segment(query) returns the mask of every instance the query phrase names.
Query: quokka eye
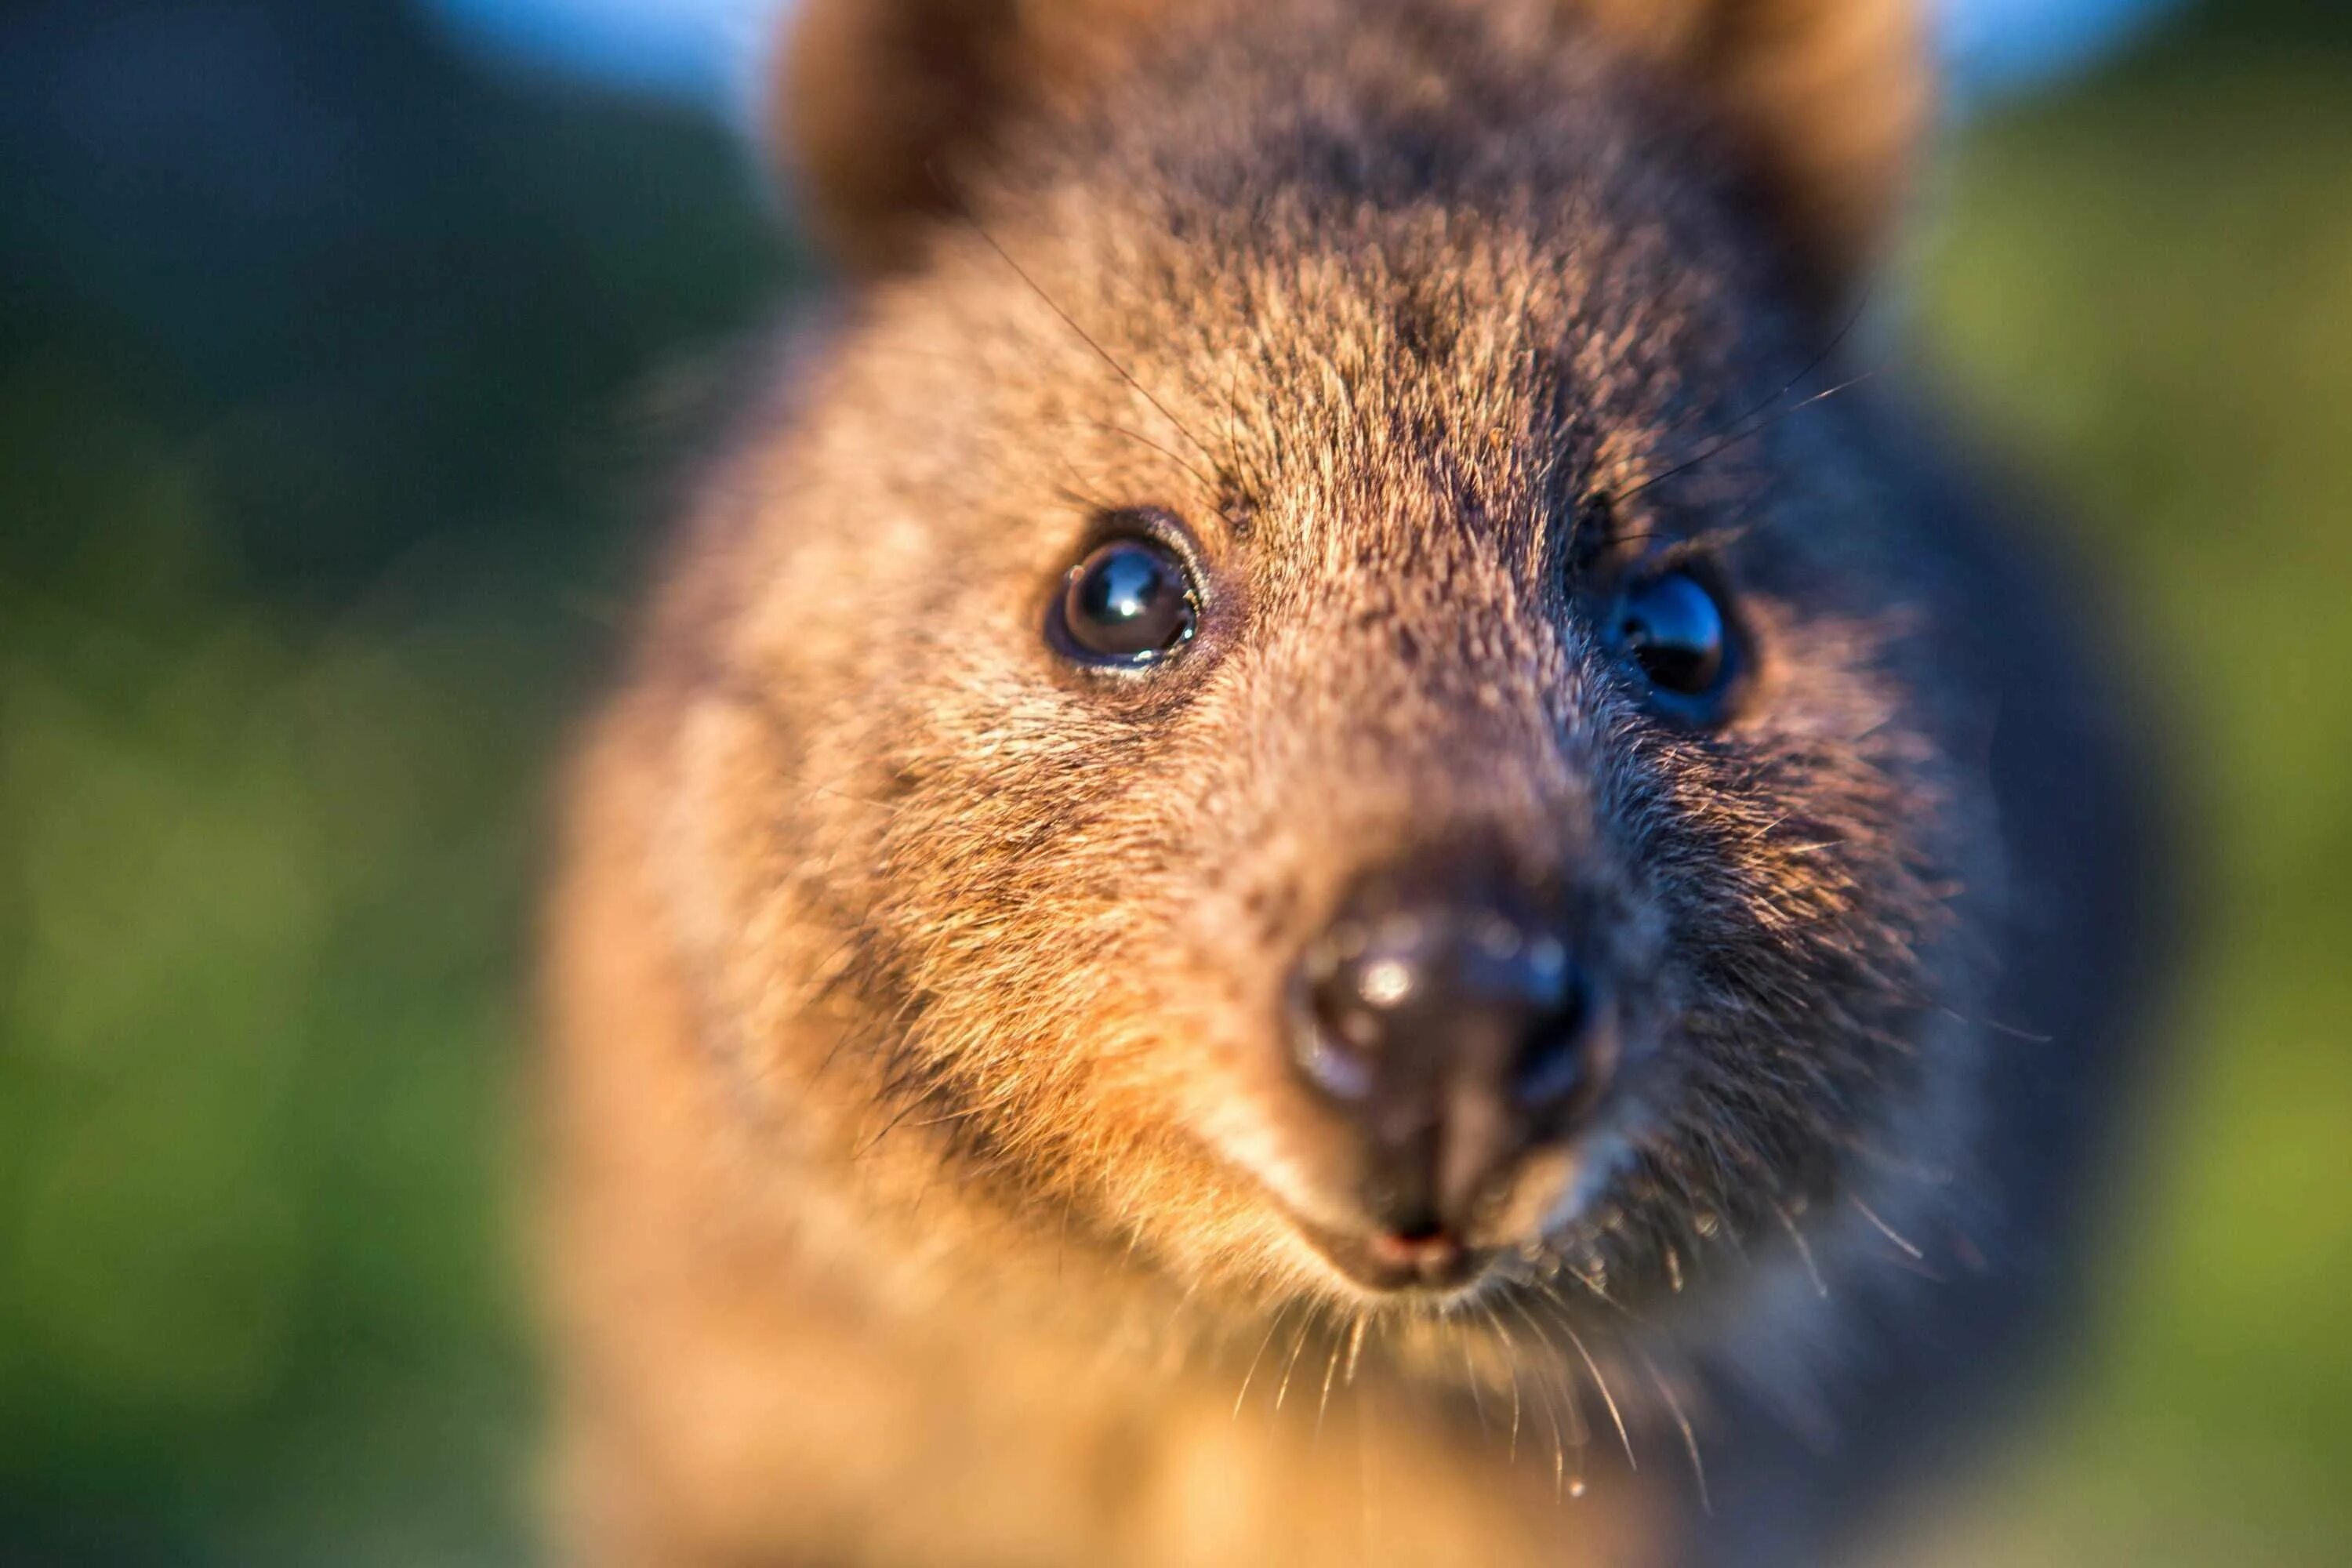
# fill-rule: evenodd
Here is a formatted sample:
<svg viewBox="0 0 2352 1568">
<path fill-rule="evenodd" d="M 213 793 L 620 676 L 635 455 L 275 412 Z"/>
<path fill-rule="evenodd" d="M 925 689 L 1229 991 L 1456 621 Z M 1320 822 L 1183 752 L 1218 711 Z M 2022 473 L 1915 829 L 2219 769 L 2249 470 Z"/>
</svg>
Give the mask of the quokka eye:
<svg viewBox="0 0 2352 1568">
<path fill-rule="evenodd" d="M 1052 612 L 1048 636 L 1065 656 L 1082 663 L 1108 668 L 1139 668 L 1156 663 L 1181 649 L 1196 633 L 1200 617 L 1199 593 L 1188 565 L 1173 549 L 1153 538 L 1133 535 L 1113 538 L 1098 545 L 1067 574 Z"/>
<path fill-rule="evenodd" d="M 1662 711 L 1681 721 L 1703 725 L 1720 721 L 1737 677 L 1738 651 L 1730 617 L 1718 594 L 1689 570 L 1673 569 L 1634 578 L 1619 593 L 1610 626 L 1613 641 L 1637 668 Z"/>
</svg>

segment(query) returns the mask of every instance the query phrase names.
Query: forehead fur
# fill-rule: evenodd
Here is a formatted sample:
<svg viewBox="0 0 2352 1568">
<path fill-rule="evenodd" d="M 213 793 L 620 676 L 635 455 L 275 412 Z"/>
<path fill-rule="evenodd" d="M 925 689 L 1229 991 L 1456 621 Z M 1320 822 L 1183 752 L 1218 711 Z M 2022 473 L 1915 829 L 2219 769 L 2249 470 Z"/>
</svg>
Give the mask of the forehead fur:
<svg viewBox="0 0 2352 1568">
<path fill-rule="evenodd" d="M 1146 64 L 1100 85 L 1079 109 L 1009 132 L 1002 161 L 963 182 L 922 281 L 899 292 L 921 301 L 976 288 L 965 316 L 1021 331 L 1028 353 L 1055 353 L 1029 330 L 1044 318 L 1003 296 L 1029 289 L 1061 316 L 1059 354 L 1082 361 L 1092 335 L 1205 446 L 1245 391 L 1297 410 L 1294 420 L 1225 430 L 1234 464 L 1309 479 L 1329 455 L 1305 456 L 1318 434 L 1388 433 L 1399 450 L 1500 432 L 1528 434 L 1549 453 L 1579 420 L 1656 414 L 1692 376 L 1717 382 L 1748 339 L 1777 327 L 1753 259 L 1762 248 L 1735 228 L 1725 203 L 1691 175 L 1692 153 L 1659 104 L 1637 102 L 1613 54 L 1559 25 L 1548 5 L 1504 3 L 1475 10 L 1388 5 L 1291 7 L 1166 44 Z M 1008 392 L 1032 394 L 1047 376 L 1007 374 Z"/>
<path fill-rule="evenodd" d="M 1810 323 L 1784 317 L 1731 208 L 1689 174 L 1689 150 L 1663 106 L 1637 101 L 1615 54 L 1562 25 L 1550 5 L 1507 1 L 1485 7 L 1296 5 L 1164 42 L 1146 64 L 1103 82 L 1076 107 L 1014 127 L 998 161 L 956 180 L 954 218 L 936 231 L 922 271 L 860 297 L 857 353 L 818 403 L 904 420 L 896 477 L 916 494 L 978 512 L 1007 500 L 1006 467 L 1050 456 L 1057 488 L 1120 501 L 1158 494 L 1215 512 L 1271 499 L 1291 503 L 1264 523 L 1317 529 L 1316 548 L 1358 548 L 1333 530 L 1403 523 L 1388 546 L 1405 552 L 1429 542 L 1432 505 L 1535 547 L 1591 485 L 1627 488 L 1682 455 L 1648 437 L 1668 425 L 1706 430 L 1789 363 Z"/>
</svg>

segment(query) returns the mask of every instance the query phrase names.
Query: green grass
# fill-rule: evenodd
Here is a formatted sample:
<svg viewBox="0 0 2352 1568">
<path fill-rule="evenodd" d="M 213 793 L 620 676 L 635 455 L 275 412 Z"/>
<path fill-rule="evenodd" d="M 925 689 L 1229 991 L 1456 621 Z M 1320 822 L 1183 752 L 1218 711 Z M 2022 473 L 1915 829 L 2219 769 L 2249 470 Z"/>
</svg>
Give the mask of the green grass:
<svg viewBox="0 0 2352 1568">
<path fill-rule="evenodd" d="M 535 835 L 533 801 L 562 679 L 547 629 L 497 602 L 418 625 L 393 590 L 325 626 L 242 596 L 217 558 L 202 466 L 157 448 L 38 371 L 0 385 L 1 472 L 47 471 L 73 516 L 108 518 L 103 603 L 10 597 L 0 674 L 0 869 L 12 884 L 0 1069 L 0 1491 L 41 1516 L 21 1527 L 70 1560 L 445 1563 L 510 1543 L 526 1388 L 504 1231 L 505 1080 L 518 1035 L 518 905 Z"/>
<path fill-rule="evenodd" d="M 2118 1226 L 2104 1321 L 2051 1431 L 2015 1463 L 1995 1526 L 1976 1519 L 1950 1562 L 2328 1564 L 2352 1558 L 2352 1498 L 2339 1479 L 2352 1451 L 2352 1352 L 2343 1304 L 2352 1297 L 2352 64 L 2341 52 L 2240 49 L 2192 38 L 2169 46 L 2117 81 L 2011 118 L 1972 141 L 1927 260 L 1924 312 L 1937 354 L 1969 409 L 2075 502 L 2087 563 L 2119 585 L 2139 616 L 2173 752 L 2190 781 L 2199 929 L 2170 1012 L 2175 1053 Z"/>
</svg>

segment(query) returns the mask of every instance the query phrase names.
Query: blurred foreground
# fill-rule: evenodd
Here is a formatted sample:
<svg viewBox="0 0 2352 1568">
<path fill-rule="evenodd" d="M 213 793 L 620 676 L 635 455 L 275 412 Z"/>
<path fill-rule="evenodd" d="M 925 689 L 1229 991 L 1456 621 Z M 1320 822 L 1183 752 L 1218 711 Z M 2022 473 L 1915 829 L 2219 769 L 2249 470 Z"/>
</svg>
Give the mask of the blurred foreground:
<svg viewBox="0 0 2352 1568">
<path fill-rule="evenodd" d="M 677 367 L 760 318 L 798 275 L 734 150 L 699 123 L 584 92 L 476 76 L 392 2 L 48 0 L 0 18 L 0 1562 L 47 1564 L 505 1563 L 528 1555 L 534 1385 L 514 1169 L 527 1045 L 529 901 L 549 768 L 625 617 L 676 440 Z M 1922 1563 L 2352 1562 L 2352 1356 L 2340 1304 L 2352 1298 L 2351 910 L 2339 884 L 2352 850 L 2352 19 L 2237 0 L 2189 18 L 2097 79 L 1974 128 L 1922 258 L 1921 313 L 1936 381 L 2079 508 L 2084 561 L 2137 609 L 2210 824 L 2201 954 L 2178 1004 L 2179 1057 L 2117 1226 L 2103 1321 L 2041 1434 L 1999 1472 L 2000 1505 L 1939 1530 Z"/>
</svg>

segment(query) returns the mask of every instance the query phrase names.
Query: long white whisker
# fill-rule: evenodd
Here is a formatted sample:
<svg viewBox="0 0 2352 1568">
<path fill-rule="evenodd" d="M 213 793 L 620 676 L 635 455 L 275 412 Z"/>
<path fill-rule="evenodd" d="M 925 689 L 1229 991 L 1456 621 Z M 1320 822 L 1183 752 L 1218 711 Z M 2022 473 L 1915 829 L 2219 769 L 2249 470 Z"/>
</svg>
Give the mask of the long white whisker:
<svg viewBox="0 0 2352 1568">
<path fill-rule="evenodd" d="M 1348 1385 L 1352 1386 L 1355 1381 L 1366 1333 L 1368 1320 L 1366 1314 L 1359 1313 L 1355 1318 L 1349 1340 L 1345 1376 Z"/>
<path fill-rule="evenodd" d="M 1480 1377 L 1472 1356 L 1467 1335 L 1462 1335 L 1457 1341 L 1463 1358 L 1466 1376 L 1482 1434 L 1492 1436 L 1480 1386 Z"/>
<path fill-rule="evenodd" d="M 1515 1342 L 1496 1310 L 1489 1305 L 1485 1308 L 1485 1314 L 1496 1333 L 1503 1341 L 1506 1348 L 1507 1365 L 1511 1373 L 1512 1408 L 1507 1457 L 1515 1465 L 1522 1417 L 1522 1394 L 1519 1380 L 1518 1359 Z"/>
<path fill-rule="evenodd" d="M 1538 1385 L 1554 1445 L 1555 1500 L 1559 1501 L 1565 1493 L 1566 1445 L 1563 1439 L 1557 1401 L 1552 1384 L 1539 1376 Z M 1516 1293 L 1506 1297 L 1506 1300 L 1522 1318 L 1537 1339 L 1555 1359 L 1553 1364 L 1538 1371 L 1561 1372 L 1556 1362 L 1557 1351 L 1525 1304 Z"/>
<path fill-rule="evenodd" d="M 1830 1292 L 1822 1275 L 1818 1268 L 1812 1249 L 1790 1214 L 1780 1204 L 1773 1203 L 1772 1209 L 1793 1245 L 1819 1298 L 1828 1300 Z"/>
<path fill-rule="evenodd" d="M 1237 1420 L 1255 1372 L 1276 1333 L 1280 1324 L 1295 1303 L 1295 1300 L 1286 1300 L 1280 1306 L 1270 1321 L 1266 1331 L 1244 1374 L 1234 1405 L 1233 1417 Z"/>
<path fill-rule="evenodd" d="M 1643 1363 L 1678 1428 L 1692 1468 L 1702 1510 L 1711 1517 L 1713 1512 L 1705 1469 L 1694 1428 L 1671 1385 L 1647 1353 L 1636 1348 L 1636 1353 Z"/>
<path fill-rule="evenodd" d="M 1559 1321 L 1559 1326 L 1569 1338 L 1590 1373 L 1617 1431 L 1628 1461 L 1629 1469 L 1638 1470 L 1638 1460 L 1630 1439 L 1630 1432 L 1618 1404 L 1597 1363 L 1571 1323 L 1564 1318 Z"/>
<path fill-rule="evenodd" d="M 1278 1413 L 1282 1408 L 1291 1379 L 1301 1352 L 1314 1328 L 1314 1320 L 1311 1313 L 1303 1320 L 1297 1335 L 1286 1363 L 1284 1372 L 1274 1403 L 1274 1410 Z"/>
<path fill-rule="evenodd" d="M 1327 1368 L 1322 1383 L 1316 1421 L 1315 1435 L 1318 1442 L 1342 1353 L 1349 1341 L 1335 1333 L 1327 1360 Z"/>
<path fill-rule="evenodd" d="M 1916 1261 L 1924 1261 L 1925 1254 L 1921 1248 L 1895 1230 L 1868 1205 L 1858 1196 L 1850 1195 L 1849 1201 L 1855 1209 L 1887 1239 Z"/>
</svg>

